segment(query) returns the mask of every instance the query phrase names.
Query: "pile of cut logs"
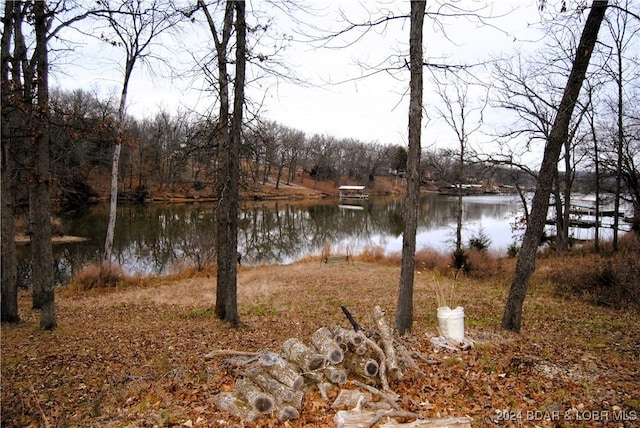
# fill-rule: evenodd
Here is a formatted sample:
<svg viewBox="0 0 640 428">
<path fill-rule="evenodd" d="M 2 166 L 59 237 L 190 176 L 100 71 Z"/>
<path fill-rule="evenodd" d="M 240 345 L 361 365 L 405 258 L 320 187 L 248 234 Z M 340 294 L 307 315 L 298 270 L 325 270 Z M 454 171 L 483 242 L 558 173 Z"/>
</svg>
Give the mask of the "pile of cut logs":
<svg viewBox="0 0 640 428">
<path fill-rule="evenodd" d="M 389 386 L 389 380 L 401 380 L 405 369 L 415 370 L 424 375 L 413 357 L 418 357 L 427 363 L 437 363 L 425 358 L 415 351 L 411 351 L 395 339 L 380 307 L 376 306 L 373 311 L 374 329 L 362 329 L 346 308 L 342 309 L 353 327 L 348 329 L 336 325 L 320 328 L 312 334 L 309 345 L 296 338 L 290 338 L 283 343 L 279 353 L 268 350 L 253 353 L 228 350 L 211 351 L 206 357 L 211 358 L 223 355 L 231 357 L 225 361 L 238 367 L 238 377 L 232 392 L 221 392 L 214 397 L 217 408 L 246 421 L 253 422 L 264 416 L 275 416 L 281 421 L 296 419 L 300 417 L 305 392 L 317 389 L 325 400 L 329 400 L 327 392 L 334 387 L 342 387 L 331 407 L 337 411 L 333 424 L 338 428 L 373 426 L 385 419 L 385 427 L 411 426 L 416 427 L 440 426 L 470 427 L 470 420 L 466 418 L 454 418 L 430 420 L 421 414 L 405 411 L 397 404 L 400 398 Z M 393 417 L 416 419 L 410 424 L 398 424 Z"/>
</svg>

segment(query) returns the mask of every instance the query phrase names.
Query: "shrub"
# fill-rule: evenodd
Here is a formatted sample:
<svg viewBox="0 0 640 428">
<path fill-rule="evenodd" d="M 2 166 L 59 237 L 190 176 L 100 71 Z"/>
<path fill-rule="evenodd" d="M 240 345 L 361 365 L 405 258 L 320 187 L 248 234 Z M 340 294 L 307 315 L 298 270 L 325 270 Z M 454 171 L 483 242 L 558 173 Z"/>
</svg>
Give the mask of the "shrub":
<svg viewBox="0 0 640 428">
<path fill-rule="evenodd" d="M 474 249 L 480 251 L 484 251 L 488 250 L 488 249 L 491 244 L 491 240 L 487 234 L 485 233 L 483 228 L 480 228 L 477 235 L 472 236 L 469 240 L 469 248 Z"/>
<path fill-rule="evenodd" d="M 112 264 L 104 264 L 92 263 L 87 265 L 76 275 L 72 279 L 68 285 L 70 289 L 77 291 L 83 291 L 98 288 L 109 288 L 114 287 L 125 280 L 125 276 L 120 266 Z"/>
<path fill-rule="evenodd" d="M 377 246 L 365 248 L 358 257 L 359 260 L 363 262 L 374 263 L 387 264 L 392 265 L 399 264 L 397 255 L 390 254 L 386 256 L 384 248 L 385 247 Z M 330 251 L 325 249 L 325 254 L 330 254 Z"/>
<path fill-rule="evenodd" d="M 462 249 L 456 249 L 452 254 L 451 259 L 451 263 L 457 274 L 461 270 L 466 273 L 469 269 L 469 263 L 466 251 Z"/>
<path fill-rule="evenodd" d="M 512 243 L 511 243 L 507 249 L 507 255 L 509 258 L 513 258 L 517 257 L 518 254 L 520 249 L 520 245 L 518 243 L 514 242 Z"/>
<path fill-rule="evenodd" d="M 483 250 L 472 249 L 466 253 L 467 263 L 464 273 L 469 277 L 481 279 L 484 278 L 493 277 L 501 273 L 501 265 L 497 259 L 487 251 Z"/>
<path fill-rule="evenodd" d="M 416 253 L 416 269 L 429 270 L 435 270 L 441 272 L 445 272 L 449 269 L 450 261 L 448 257 L 434 250 L 426 249 L 422 249 Z"/>
<path fill-rule="evenodd" d="M 570 255 L 558 260 L 566 262 L 554 264 L 548 273 L 549 280 L 554 284 L 556 294 L 563 296 L 579 296 L 594 304 L 619 308 L 634 306 L 640 306 L 640 254 L 640 245 L 631 238 L 626 238 L 620 241 L 620 251 L 613 253 L 607 249 L 598 254 L 582 252 Z"/>
</svg>

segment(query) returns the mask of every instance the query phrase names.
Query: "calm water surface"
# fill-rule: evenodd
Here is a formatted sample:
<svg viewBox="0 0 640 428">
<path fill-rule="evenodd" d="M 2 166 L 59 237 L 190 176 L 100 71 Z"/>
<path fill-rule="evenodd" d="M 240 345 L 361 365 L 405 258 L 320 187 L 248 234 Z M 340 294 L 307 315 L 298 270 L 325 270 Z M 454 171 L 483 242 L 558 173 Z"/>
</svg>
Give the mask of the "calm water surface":
<svg viewBox="0 0 640 428">
<path fill-rule="evenodd" d="M 243 264 L 254 265 L 294 262 L 302 258 L 321 254 L 322 249 L 328 245 L 336 252 L 350 251 L 353 255 L 372 247 L 380 247 L 387 253 L 400 253 L 402 246 L 402 198 L 372 198 L 359 204 L 345 204 L 334 199 L 306 202 L 285 201 L 241 203 L 239 223 L 239 250 L 243 255 Z M 157 204 L 120 206 L 118 210 L 114 248 L 114 259 L 128 274 L 159 274 L 172 272 L 186 265 L 203 266 L 214 260 L 215 205 L 211 203 L 193 204 Z M 65 215 L 62 219 L 66 234 L 89 238 L 87 242 L 54 246 L 57 282 L 62 284 L 67 282 L 73 273 L 89 262 L 100 259 L 104 244 L 108 212 L 108 205 L 96 205 L 84 212 Z M 512 228 L 516 214 L 521 209 L 515 196 L 491 195 L 464 198 L 463 242 L 466 246 L 469 239 L 482 233 L 491 239 L 490 250 L 504 253 L 507 247 L 516 240 Z M 452 251 L 455 233 L 456 196 L 423 195 L 420 206 L 417 239 L 417 249 L 428 248 L 443 252 Z M 28 247 L 20 247 L 19 252 L 19 275 L 23 281 L 29 282 Z"/>
</svg>

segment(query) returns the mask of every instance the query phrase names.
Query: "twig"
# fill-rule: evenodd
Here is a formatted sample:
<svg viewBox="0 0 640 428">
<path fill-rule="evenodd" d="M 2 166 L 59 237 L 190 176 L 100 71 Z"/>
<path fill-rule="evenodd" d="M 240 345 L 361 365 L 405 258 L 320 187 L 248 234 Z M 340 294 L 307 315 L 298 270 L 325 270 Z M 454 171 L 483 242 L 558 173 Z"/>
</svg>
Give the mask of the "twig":
<svg viewBox="0 0 640 428">
<path fill-rule="evenodd" d="M 38 408 L 40 412 L 44 422 L 45 427 L 49 428 L 51 425 L 46 415 L 41 406 L 40 401 L 37 396 L 36 392 L 32 384 L 30 387 L 31 391 L 33 394 Z"/>
<path fill-rule="evenodd" d="M 381 398 L 390 404 L 395 410 L 402 411 L 403 409 L 396 403 L 396 399 L 371 386 L 356 380 L 352 380 L 351 383 L 356 387 L 364 389 L 373 394 Z"/>
<path fill-rule="evenodd" d="M 427 376 L 420 368 L 415 361 L 411 356 L 409 352 L 404 345 L 397 346 L 397 351 L 405 365 L 409 367 L 412 370 L 416 372 L 421 376 Z"/>
<path fill-rule="evenodd" d="M 428 419 L 424 416 L 413 412 L 402 410 L 389 410 L 391 411 L 377 412 L 376 417 L 369 422 L 369 426 L 372 427 L 380 421 L 383 417 L 387 417 L 410 418 L 424 420 Z"/>
<path fill-rule="evenodd" d="M 226 349 L 227 350 L 214 350 L 210 352 L 204 356 L 205 359 L 209 359 L 213 358 L 217 356 L 244 356 L 255 357 L 259 356 L 262 352 L 253 352 L 241 351 Z"/>
<path fill-rule="evenodd" d="M 341 306 L 341 308 L 343 312 L 356 332 L 362 329 L 360 326 L 353 317 L 351 313 L 349 311 L 345 306 Z"/>
</svg>

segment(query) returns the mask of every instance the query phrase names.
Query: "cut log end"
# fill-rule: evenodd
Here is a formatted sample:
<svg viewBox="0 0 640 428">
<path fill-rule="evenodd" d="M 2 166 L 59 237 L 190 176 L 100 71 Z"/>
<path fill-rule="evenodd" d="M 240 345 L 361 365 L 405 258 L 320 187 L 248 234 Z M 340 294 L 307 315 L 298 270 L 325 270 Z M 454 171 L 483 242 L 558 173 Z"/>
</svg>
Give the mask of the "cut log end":
<svg viewBox="0 0 640 428">
<path fill-rule="evenodd" d="M 308 366 L 309 370 L 314 371 L 319 369 L 323 367 L 325 360 L 322 356 L 317 356 L 319 357 L 310 358 L 308 362 Z"/>
<path fill-rule="evenodd" d="M 331 363 L 334 364 L 338 364 L 343 361 L 344 355 L 341 349 L 334 349 L 328 354 L 328 358 Z"/>
<path fill-rule="evenodd" d="M 365 363 L 364 370 L 365 370 L 365 374 L 371 377 L 373 377 L 377 375 L 378 374 L 379 366 L 377 362 L 373 360 L 370 360 Z"/>
<path fill-rule="evenodd" d="M 345 383 L 347 379 L 347 375 L 345 371 L 341 369 L 333 367 L 328 367 L 325 371 L 325 375 L 331 383 L 340 385 Z"/>
<path fill-rule="evenodd" d="M 292 406 L 285 406 L 278 410 L 278 418 L 281 422 L 285 421 L 299 419 L 300 415 L 298 410 Z"/>
<path fill-rule="evenodd" d="M 253 407 L 260 413 L 269 413 L 273 410 L 274 404 L 273 400 L 269 396 L 263 395 L 265 396 L 259 396 L 254 399 L 252 403 Z"/>
</svg>

